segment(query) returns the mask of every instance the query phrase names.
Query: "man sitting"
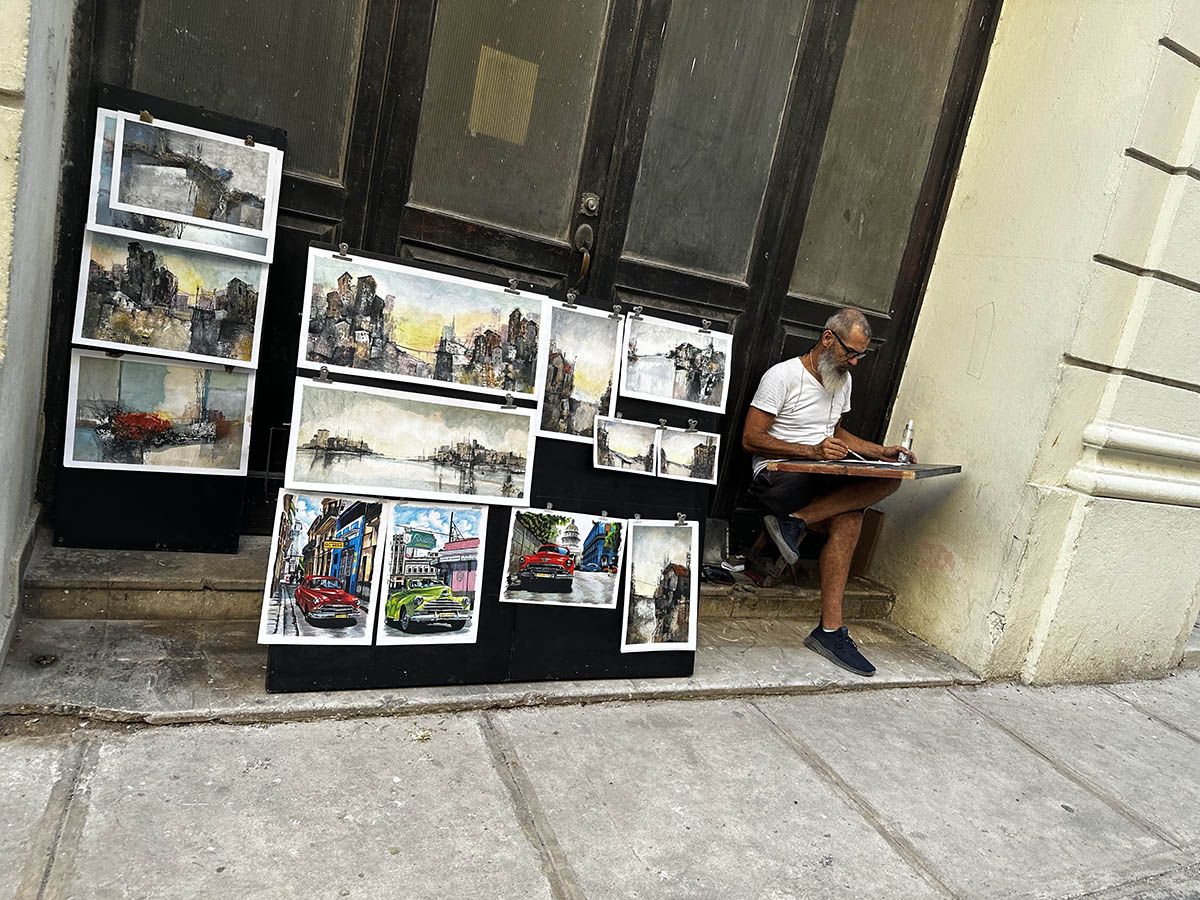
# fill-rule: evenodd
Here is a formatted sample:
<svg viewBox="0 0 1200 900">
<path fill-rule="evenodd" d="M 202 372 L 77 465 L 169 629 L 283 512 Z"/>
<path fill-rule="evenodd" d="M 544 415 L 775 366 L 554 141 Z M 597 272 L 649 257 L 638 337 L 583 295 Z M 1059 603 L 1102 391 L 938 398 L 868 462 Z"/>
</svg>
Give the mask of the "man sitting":
<svg viewBox="0 0 1200 900">
<path fill-rule="evenodd" d="M 872 444 L 843 429 L 840 418 L 850 410 L 852 369 L 867 351 L 871 335 L 868 320 L 857 310 L 841 309 L 828 319 L 818 343 L 805 355 L 780 362 L 764 373 L 747 414 L 742 439 L 743 447 L 754 454 L 752 492 L 770 512 L 764 518 L 765 529 L 789 565 L 798 561 L 797 546 L 808 528 L 826 532 L 828 539 L 820 554 L 821 620 L 804 644 L 837 665 L 864 676 L 874 675 L 875 667 L 859 652 L 842 619 L 842 603 L 851 560 L 861 529 L 863 510 L 897 490 L 898 479 L 770 471 L 766 467 L 769 461 L 843 459 L 850 451 L 871 459 L 896 460 L 904 448 Z"/>
</svg>

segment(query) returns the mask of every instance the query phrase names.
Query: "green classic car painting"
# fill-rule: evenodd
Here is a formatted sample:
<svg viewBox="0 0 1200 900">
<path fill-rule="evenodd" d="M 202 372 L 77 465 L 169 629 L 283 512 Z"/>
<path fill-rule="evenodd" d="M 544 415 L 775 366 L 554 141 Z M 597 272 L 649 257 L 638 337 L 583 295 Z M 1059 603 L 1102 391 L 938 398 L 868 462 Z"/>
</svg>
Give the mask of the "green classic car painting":
<svg viewBox="0 0 1200 900">
<path fill-rule="evenodd" d="M 391 592 L 385 605 L 384 616 L 386 625 L 408 632 L 416 631 L 419 626 L 433 626 L 445 628 L 452 631 L 461 629 L 469 622 L 471 614 L 471 599 L 465 596 L 454 596 L 449 586 L 433 578 L 407 578 L 401 586 Z"/>
</svg>

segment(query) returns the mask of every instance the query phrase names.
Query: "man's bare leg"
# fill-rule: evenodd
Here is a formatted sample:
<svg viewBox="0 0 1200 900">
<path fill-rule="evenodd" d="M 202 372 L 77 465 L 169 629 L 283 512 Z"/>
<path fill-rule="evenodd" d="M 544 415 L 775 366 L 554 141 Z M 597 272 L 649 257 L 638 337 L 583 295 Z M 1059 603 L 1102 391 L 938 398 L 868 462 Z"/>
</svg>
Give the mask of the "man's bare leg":
<svg viewBox="0 0 1200 900">
<path fill-rule="evenodd" d="M 864 509 L 895 492 L 899 488 L 900 479 L 863 477 L 854 477 L 851 483 L 833 490 L 812 500 L 809 504 L 795 511 L 791 515 L 804 520 L 809 525 L 827 520 L 841 513 Z"/>
<path fill-rule="evenodd" d="M 857 510 L 840 513 L 826 520 L 827 539 L 819 558 L 819 566 L 822 598 L 821 607 L 821 626 L 834 631 L 843 625 L 842 612 L 844 592 L 848 577 L 851 560 L 859 538 L 862 522 L 862 512 Z"/>
</svg>

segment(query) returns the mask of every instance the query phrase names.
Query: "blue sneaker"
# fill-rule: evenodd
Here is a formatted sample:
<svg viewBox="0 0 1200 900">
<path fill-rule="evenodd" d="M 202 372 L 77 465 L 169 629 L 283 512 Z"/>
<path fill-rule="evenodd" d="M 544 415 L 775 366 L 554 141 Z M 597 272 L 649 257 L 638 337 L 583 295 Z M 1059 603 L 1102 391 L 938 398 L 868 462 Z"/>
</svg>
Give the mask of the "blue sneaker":
<svg viewBox="0 0 1200 900">
<path fill-rule="evenodd" d="M 804 641 L 805 646 L 824 657 L 833 663 L 856 674 L 868 677 L 875 675 L 876 668 L 859 652 L 845 625 L 833 632 L 825 632 L 819 624 Z"/>
<path fill-rule="evenodd" d="M 773 515 L 766 515 L 763 520 L 765 529 L 787 564 L 794 565 L 799 559 L 797 549 L 806 532 L 806 523 L 801 519 L 791 516 L 777 517 Z"/>
</svg>

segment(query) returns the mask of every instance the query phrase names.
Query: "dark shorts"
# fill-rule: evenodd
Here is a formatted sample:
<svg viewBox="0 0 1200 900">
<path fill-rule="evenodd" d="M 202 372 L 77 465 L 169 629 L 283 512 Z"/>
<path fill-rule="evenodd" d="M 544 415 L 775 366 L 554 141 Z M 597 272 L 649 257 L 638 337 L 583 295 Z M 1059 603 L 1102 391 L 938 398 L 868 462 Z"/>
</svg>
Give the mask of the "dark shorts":
<svg viewBox="0 0 1200 900">
<path fill-rule="evenodd" d="M 750 491 L 766 508 L 769 512 L 777 516 L 786 516 L 808 504 L 814 499 L 847 484 L 846 478 L 840 476 L 795 472 L 784 472 L 764 470 L 753 479 Z"/>
</svg>

